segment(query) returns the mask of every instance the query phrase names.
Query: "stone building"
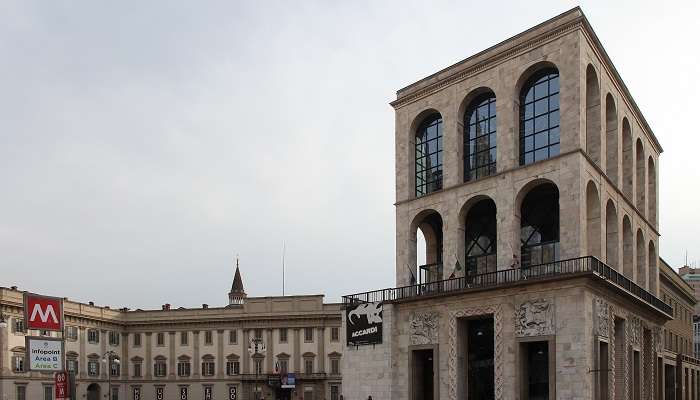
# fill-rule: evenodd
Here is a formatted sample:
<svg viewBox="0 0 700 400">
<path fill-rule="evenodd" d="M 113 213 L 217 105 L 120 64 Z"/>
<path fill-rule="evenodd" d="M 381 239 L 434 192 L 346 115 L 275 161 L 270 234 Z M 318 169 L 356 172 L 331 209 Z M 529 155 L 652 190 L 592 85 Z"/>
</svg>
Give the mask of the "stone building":
<svg viewBox="0 0 700 400">
<path fill-rule="evenodd" d="M 683 280 L 684 280 L 693 288 L 694 292 L 696 298 L 700 298 L 700 269 L 691 267 L 687 265 L 685 265 L 679 269 L 679 273 Z M 693 313 L 695 315 L 700 315 L 700 303 L 695 306 Z"/>
<path fill-rule="evenodd" d="M 368 346 L 347 346 L 343 359 L 345 398 L 350 400 L 379 399 L 664 399 L 664 325 L 673 318 L 673 309 L 659 297 L 658 165 L 661 146 L 582 11 L 575 8 L 399 90 L 392 104 L 395 111 L 396 199 L 396 287 L 343 297 L 352 317 L 344 316 L 344 325 L 356 324 L 359 304 L 378 303 L 382 337 Z M 425 239 L 426 258 L 417 260 L 418 231 Z"/>
<path fill-rule="evenodd" d="M 698 399 L 700 394 L 700 364 L 694 351 L 694 334 L 693 309 L 697 302 L 693 288 L 687 283 L 662 259 L 660 259 L 660 296 L 664 302 L 671 306 L 673 319 L 665 324 L 663 331 L 663 380 L 666 399 L 671 398 L 675 393 L 677 399 Z"/>
<path fill-rule="evenodd" d="M 342 379 L 340 365 L 343 337 L 339 304 L 324 304 L 322 295 L 266 297 L 246 297 L 240 273 L 237 267 L 227 307 L 175 308 L 166 303 L 160 310 L 142 310 L 114 309 L 64 300 L 66 367 L 76 372 L 78 399 L 96 400 L 106 398 L 111 382 L 112 400 L 181 399 L 183 391 L 187 399 L 326 399 L 339 400 Z M 23 292 L 13 288 L 0 288 L 0 313 L 8 326 L 0 330 L 0 400 L 51 400 L 53 376 L 26 370 L 24 335 L 58 336 L 54 333 L 25 330 L 23 316 Z M 296 378 L 295 388 L 281 388 L 281 378 L 293 373 Z"/>
</svg>

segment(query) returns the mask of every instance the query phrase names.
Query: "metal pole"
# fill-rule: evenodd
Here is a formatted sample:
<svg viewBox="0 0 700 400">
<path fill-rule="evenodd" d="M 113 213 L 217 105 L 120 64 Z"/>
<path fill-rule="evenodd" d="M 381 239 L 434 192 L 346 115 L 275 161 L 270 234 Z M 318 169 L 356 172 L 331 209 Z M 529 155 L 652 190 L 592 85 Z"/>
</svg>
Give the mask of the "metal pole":
<svg viewBox="0 0 700 400">
<path fill-rule="evenodd" d="M 111 391 L 111 354 L 108 353 L 107 357 L 108 363 L 107 361 L 108 367 L 108 372 L 107 370 L 108 378 L 108 391 L 107 395 L 108 400 L 112 400 Z"/>
</svg>

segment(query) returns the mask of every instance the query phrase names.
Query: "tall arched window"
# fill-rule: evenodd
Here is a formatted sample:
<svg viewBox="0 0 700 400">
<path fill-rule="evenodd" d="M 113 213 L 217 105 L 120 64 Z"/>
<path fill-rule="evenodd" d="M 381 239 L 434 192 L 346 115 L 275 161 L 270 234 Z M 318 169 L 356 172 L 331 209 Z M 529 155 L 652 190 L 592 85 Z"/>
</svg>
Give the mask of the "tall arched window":
<svg viewBox="0 0 700 400">
<path fill-rule="evenodd" d="M 496 170 L 496 96 L 491 92 L 481 95 L 474 99 L 469 106 L 465 115 L 464 125 L 465 129 L 464 136 L 464 182 L 495 174 Z"/>
<path fill-rule="evenodd" d="M 426 119 L 419 127 L 416 133 L 415 157 L 416 183 L 416 196 L 419 197 L 442 189 L 442 119 L 440 114 L 434 114 Z"/>
<path fill-rule="evenodd" d="M 533 188 L 525 197 L 521 206 L 521 266 L 526 267 L 559 260 L 559 195 L 557 187 L 549 182 Z"/>
<path fill-rule="evenodd" d="M 548 68 L 539 71 L 529 79 L 523 87 L 520 96 L 520 164 L 524 165 L 549 158 L 558 155 L 560 151 L 559 106 L 559 72 L 554 68 Z"/>
<path fill-rule="evenodd" d="M 497 228 L 496 223 L 496 205 L 491 199 L 485 199 L 480 201 L 470 208 L 466 218 L 465 237 L 465 246 L 467 273 L 471 275 L 496 271 Z"/>
</svg>

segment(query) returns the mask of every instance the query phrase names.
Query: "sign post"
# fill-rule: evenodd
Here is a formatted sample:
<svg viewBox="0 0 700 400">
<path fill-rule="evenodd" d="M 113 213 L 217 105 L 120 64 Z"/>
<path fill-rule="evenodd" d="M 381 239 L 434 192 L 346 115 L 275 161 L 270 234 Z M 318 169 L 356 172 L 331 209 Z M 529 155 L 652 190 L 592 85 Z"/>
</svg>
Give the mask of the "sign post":
<svg viewBox="0 0 700 400">
<path fill-rule="evenodd" d="M 55 394 L 54 396 L 55 400 L 67 400 L 70 396 L 68 381 L 68 374 L 65 372 L 56 372 L 54 378 L 54 382 Z"/>
</svg>

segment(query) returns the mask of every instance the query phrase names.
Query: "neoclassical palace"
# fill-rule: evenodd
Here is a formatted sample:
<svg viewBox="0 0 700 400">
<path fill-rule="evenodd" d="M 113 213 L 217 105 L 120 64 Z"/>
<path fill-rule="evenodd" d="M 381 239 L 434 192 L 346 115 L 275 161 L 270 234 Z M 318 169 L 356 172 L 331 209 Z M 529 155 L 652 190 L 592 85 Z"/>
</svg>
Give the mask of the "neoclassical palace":
<svg viewBox="0 0 700 400">
<path fill-rule="evenodd" d="M 237 267 L 227 306 L 221 307 L 182 308 L 164 304 L 160 310 L 141 310 L 115 309 L 65 300 L 66 367 L 77 374 L 77 399 L 144 400 L 201 400 L 268 399 L 339 400 L 341 393 L 340 361 L 342 356 L 341 308 L 340 304 L 323 304 L 323 295 L 271 297 L 246 297 L 240 273 Z M 53 400 L 53 376 L 36 372 L 28 372 L 25 357 L 25 335 L 58 336 L 51 332 L 27 331 L 23 318 L 23 292 L 14 287 L 0 289 L 0 312 L 7 326 L 0 330 L 0 400 Z M 296 377 L 294 388 L 282 388 L 283 378 L 291 374 Z"/>
<path fill-rule="evenodd" d="M 678 317 L 675 308 L 660 298 L 658 208 L 658 163 L 662 148 L 581 9 L 575 8 L 399 90 L 392 105 L 395 110 L 396 198 L 396 287 L 344 296 L 346 306 L 381 302 L 383 333 L 381 343 L 347 348 L 343 358 L 345 399 L 452 399 L 696 399 L 700 381 L 695 361 L 685 357 L 682 346 L 669 346 L 665 325 Z M 425 240 L 426 258 L 417 260 L 418 231 Z"/>
</svg>

